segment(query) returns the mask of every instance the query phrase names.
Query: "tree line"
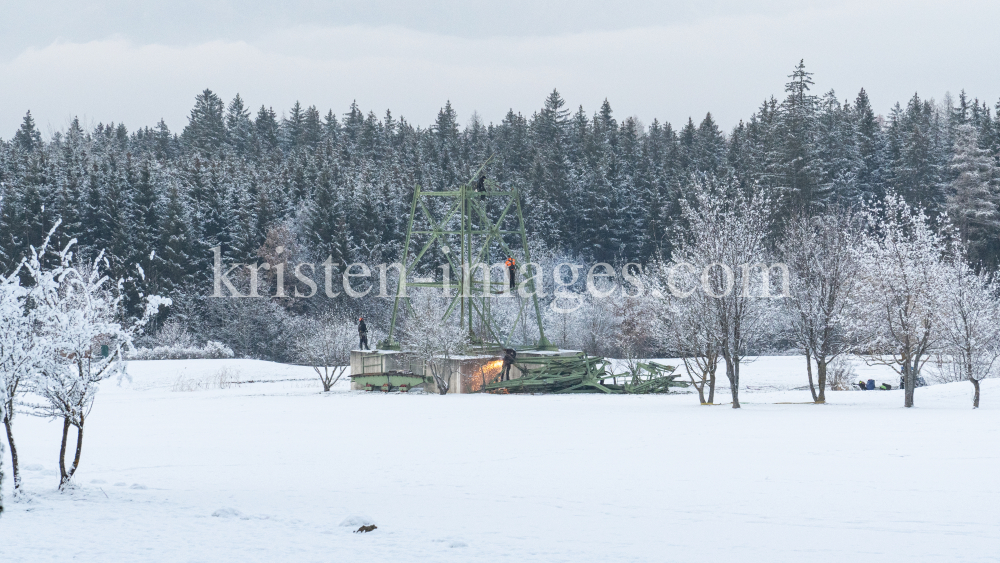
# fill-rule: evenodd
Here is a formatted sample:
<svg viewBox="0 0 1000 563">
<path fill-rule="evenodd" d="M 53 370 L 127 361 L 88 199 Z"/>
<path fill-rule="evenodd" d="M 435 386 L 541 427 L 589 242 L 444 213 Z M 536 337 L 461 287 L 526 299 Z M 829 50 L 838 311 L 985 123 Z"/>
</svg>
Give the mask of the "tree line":
<svg viewBox="0 0 1000 563">
<path fill-rule="evenodd" d="M 676 127 L 667 122 L 617 118 L 606 100 L 595 113 L 569 109 L 555 89 L 529 117 L 511 110 L 500 123 L 485 124 L 475 114 L 464 127 L 448 102 L 430 127 L 418 127 L 388 111 L 380 117 L 353 104 L 341 115 L 297 103 L 281 117 L 269 106 L 253 111 L 238 94 L 227 104 L 209 89 L 197 95 L 186 126 L 177 134 L 164 122 L 130 131 L 123 123 L 100 124 L 88 131 L 75 118 L 65 130 L 43 140 L 29 111 L 12 139 L 0 142 L 0 271 L 11 272 L 32 246 L 38 246 L 57 220 L 55 247 L 76 238 L 80 256 L 92 257 L 103 251 L 111 277 L 123 279 L 125 309 L 139 315 L 145 295 L 159 294 L 175 298 L 171 311 L 193 323 L 224 306 L 200 299 L 209 293 L 213 247 L 220 246 L 228 263 L 252 261 L 282 245 L 289 260 L 351 262 L 392 262 L 400 257 L 414 185 L 441 190 L 465 181 L 492 155 L 484 173 L 501 186 L 519 189 L 531 244 L 584 261 L 645 262 L 671 254 L 677 233 L 686 229 L 681 208 L 698 182 L 718 181 L 774 197 L 765 244 L 776 246 L 782 226 L 793 217 L 819 215 L 834 207 L 858 209 L 893 192 L 934 220 L 947 217 L 955 226 L 976 269 L 996 270 L 1000 259 L 1000 108 L 966 95 L 935 101 L 916 95 L 880 116 L 863 89 L 851 100 L 813 92 L 812 76 L 801 62 L 792 70 L 782 96 L 766 99 L 755 113 L 725 133 L 710 114 Z M 302 315 L 325 305 L 283 303 L 269 306 Z M 267 355 L 266 350 L 237 348 L 237 353 Z M 201 336 L 222 339 L 210 325 Z"/>
</svg>

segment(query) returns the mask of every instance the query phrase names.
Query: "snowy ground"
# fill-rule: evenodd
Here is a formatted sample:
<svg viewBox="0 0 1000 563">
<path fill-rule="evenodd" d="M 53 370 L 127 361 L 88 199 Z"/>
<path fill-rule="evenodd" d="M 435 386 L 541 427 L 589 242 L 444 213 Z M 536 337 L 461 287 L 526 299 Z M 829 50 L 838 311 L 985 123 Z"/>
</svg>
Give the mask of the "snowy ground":
<svg viewBox="0 0 1000 563">
<path fill-rule="evenodd" d="M 972 411 L 970 383 L 939 385 L 917 389 L 917 409 L 903 409 L 901 391 L 829 392 L 828 405 L 788 404 L 808 400 L 801 357 L 764 358 L 744 368 L 743 410 L 698 405 L 696 396 L 448 396 L 351 393 L 343 382 L 335 393 L 321 394 L 310 369 L 246 360 L 131 362 L 132 384 L 104 386 L 89 420 L 76 491 L 56 493 L 60 424 L 21 416 L 15 421 L 28 495 L 0 518 L 0 562 L 85 561 L 303 561 L 598 561 L 998 561 L 1000 520 L 1000 380 L 983 385 L 983 409 Z M 874 368 L 858 375 L 895 383 L 893 376 Z M 351 533 L 367 519 L 379 526 L 372 534 Z"/>
</svg>

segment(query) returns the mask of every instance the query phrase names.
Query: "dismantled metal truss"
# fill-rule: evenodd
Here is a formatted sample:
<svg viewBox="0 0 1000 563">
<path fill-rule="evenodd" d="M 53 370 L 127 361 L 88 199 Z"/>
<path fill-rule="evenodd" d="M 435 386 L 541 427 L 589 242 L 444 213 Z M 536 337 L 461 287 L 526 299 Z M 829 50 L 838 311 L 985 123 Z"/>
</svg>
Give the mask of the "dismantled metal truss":
<svg viewBox="0 0 1000 563">
<path fill-rule="evenodd" d="M 572 356 L 531 356 L 519 359 L 514 363 L 522 373 L 521 377 L 503 381 L 494 380 L 483 387 L 484 392 L 529 393 L 607 393 L 634 394 L 667 393 L 671 387 L 686 387 L 687 383 L 676 380 L 681 376 L 674 373 L 676 367 L 652 362 L 638 363 L 630 373 L 616 374 L 611 372 L 609 360 L 580 353 Z"/>
</svg>

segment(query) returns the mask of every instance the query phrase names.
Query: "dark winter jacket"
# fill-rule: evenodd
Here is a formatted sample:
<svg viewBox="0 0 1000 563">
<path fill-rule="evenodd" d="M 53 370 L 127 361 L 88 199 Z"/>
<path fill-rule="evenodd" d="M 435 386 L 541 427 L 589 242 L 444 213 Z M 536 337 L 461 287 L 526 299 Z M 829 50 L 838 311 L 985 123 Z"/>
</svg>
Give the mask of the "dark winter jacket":
<svg viewBox="0 0 1000 563">
<path fill-rule="evenodd" d="M 359 334 L 367 334 L 367 328 L 366 324 L 363 320 L 359 322 L 358 328 Z"/>
<path fill-rule="evenodd" d="M 504 364 L 512 364 L 516 361 L 516 357 L 517 353 L 515 349 L 504 349 L 504 356 L 503 360 Z"/>
</svg>

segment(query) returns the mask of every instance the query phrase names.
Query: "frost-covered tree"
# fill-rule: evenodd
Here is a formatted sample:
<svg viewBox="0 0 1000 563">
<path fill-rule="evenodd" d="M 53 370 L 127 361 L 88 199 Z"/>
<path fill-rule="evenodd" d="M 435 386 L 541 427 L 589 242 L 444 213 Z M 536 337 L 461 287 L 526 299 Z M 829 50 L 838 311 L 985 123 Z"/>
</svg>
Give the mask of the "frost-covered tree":
<svg viewBox="0 0 1000 563">
<path fill-rule="evenodd" d="M 40 416 L 64 420 L 59 460 L 61 490 L 68 485 L 80 462 L 85 422 L 91 411 L 100 382 L 117 375 L 120 379 L 125 375 L 124 350 L 132 348 L 133 337 L 163 305 L 169 305 L 171 301 L 154 296 L 147 296 L 145 314 L 140 318 L 122 322 L 122 282 L 115 284 L 101 271 L 108 265 L 101 253 L 93 262 L 74 265 L 71 249 L 75 241 L 71 241 L 59 254 L 54 266 L 48 268 L 41 253 L 33 249 L 26 266 L 33 285 L 32 303 L 37 309 L 37 330 L 51 348 L 32 383 L 30 393 L 41 398 L 42 402 L 33 406 L 34 413 Z M 66 457 L 69 433 L 72 426 L 77 430 L 75 453 L 69 466 Z"/>
<path fill-rule="evenodd" d="M 39 361 L 46 353 L 43 340 L 36 333 L 33 324 L 33 310 L 29 305 L 29 289 L 20 285 L 20 267 L 7 276 L 0 275 L 0 417 L 4 425 L 11 456 L 13 486 L 16 493 L 21 485 L 18 456 L 13 431 L 13 423 L 18 397 L 27 387 Z M 42 246 L 43 252 L 47 244 Z"/>
<path fill-rule="evenodd" d="M 632 291 L 625 291 L 624 288 L 606 300 L 618 311 L 620 317 L 612 341 L 615 345 L 617 355 L 625 360 L 626 368 L 631 375 L 639 376 L 639 364 L 643 358 L 649 358 L 656 345 L 655 337 L 660 319 L 655 308 L 657 300 L 651 293 L 641 292 L 636 288 Z"/>
<path fill-rule="evenodd" d="M 822 216 L 797 218 L 787 228 L 780 246 L 780 256 L 789 269 L 790 294 L 785 303 L 789 311 L 792 338 L 805 353 L 809 386 L 814 402 L 824 403 L 828 364 L 839 355 L 848 351 L 850 343 L 843 325 L 843 315 L 852 297 L 858 272 L 854 252 L 859 239 L 856 223 L 847 211 L 836 211 Z M 813 361 L 816 366 L 816 380 L 813 379 Z"/>
<path fill-rule="evenodd" d="M 672 258 L 675 263 L 688 263 L 700 276 L 701 286 L 692 289 L 705 292 L 710 298 L 704 322 L 714 323 L 719 352 L 726 363 L 726 375 L 729 380 L 734 408 L 739 408 L 739 388 L 740 366 L 750 346 L 766 334 L 774 309 L 767 284 L 763 283 L 770 270 L 766 240 L 771 217 L 771 202 L 759 190 L 749 195 L 723 183 L 705 182 L 696 185 L 688 199 L 682 202 L 682 215 L 689 228 L 675 243 Z"/>
<path fill-rule="evenodd" d="M 589 293 L 586 293 L 580 310 L 579 325 L 581 332 L 580 337 L 581 349 L 591 355 L 607 355 L 616 352 L 616 338 L 621 329 L 622 313 L 619 303 L 609 298 L 599 298 Z"/>
<path fill-rule="evenodd" d="M 854 251 L 858 266 L 856 297 L 850 310 L 849 332 L 859 343 L 869 362 L 890 366 L 902 376 L 905 386 L 904 406 L 912 407 L 914 403 L 914 389 L 921 370 L 941 343 L 941 329 L 944 322 L 946 308 L 944 297 L 949 290 L 947 272 L 943 261 L 945 242 L 941 234 L 932 229 L 927 217 L 922 211 L 912 208 L 900 197 L 890 194 L 879 207 L 870 208 L 865 213 L 869 228 Z"/>
<path fill-rule="evenodd" d="M 680 266 L 676 263 L 663 263 L 655 265 L 646 280 L 651 295 L 659 299 L 656 308 L 658 312 L 656 329 L 659 341 L 670 351 L 680 356 L 693 387 L 698 391 L 700 403 L 704 405 L 714 404 L 714 399 L 720 355 L 718 325 L 707 320 L 711 318 L 712 297 L 697 289 L 700 282 L 698 273 L 685 266 Z"/>
<path fill-rule="evenodd" d="M 357 340 L 357 330 L 353 323 L 342 322 L 336 323 L 323 323 L 318 321 L 306 320 L 296 342 L 296 351 L 299 361 L 311 366 L 316 371 L 325 392 L 329 392 L 350 367 L 350 353 Z"/>
<path fill-rule="evenodd" d="M 1000 291 L 994 276 L 984 272 L 976 272 L 968 264 L 964 252 L 954 250 L 947 261 L 947 290 L 943 297 L 944 314 L 940 328 L 941 342 L 937 365 L 940 378 L 946 381 L 970 381 L 974 387 L 973 408 L 978 408 L 980 399 L 980 380 L 998 375 L 1000 353 L 1000 302 L 997 297 Z"/>
<path fill-rule="evenodd" d="M 412 308 L 403 325 L 399 341 L 402 349 L 412 358 L 430 368 L 432 376 L 439 393 L 443 395 L 448 392 L 452 374 L 450 370 L 451 358 L 464 350 L 468 344 L 468 331 L 459 324 L 457 314 L 452 314 L 450 318 L 442 320 L 449 301 L 431 292 L 422 292 L 411 297 Z"/>
</svg>

